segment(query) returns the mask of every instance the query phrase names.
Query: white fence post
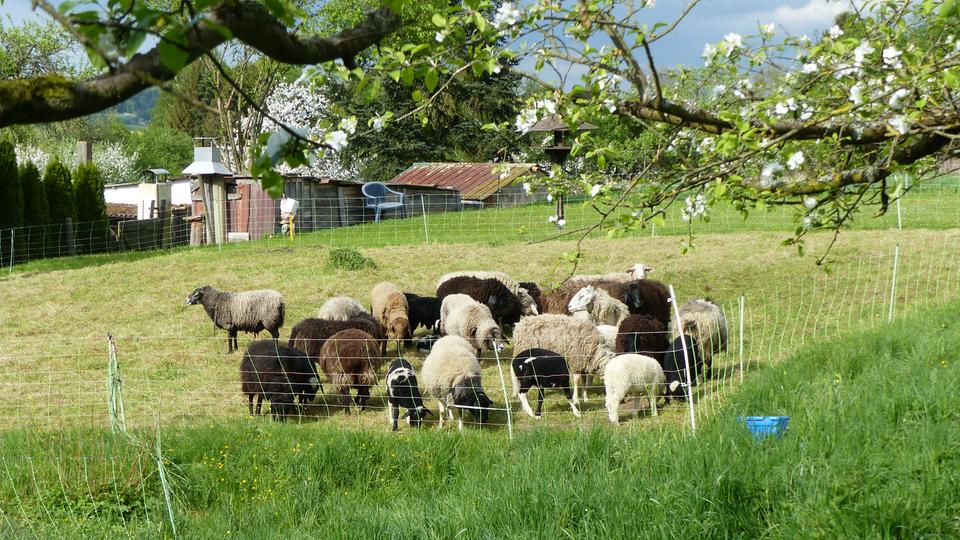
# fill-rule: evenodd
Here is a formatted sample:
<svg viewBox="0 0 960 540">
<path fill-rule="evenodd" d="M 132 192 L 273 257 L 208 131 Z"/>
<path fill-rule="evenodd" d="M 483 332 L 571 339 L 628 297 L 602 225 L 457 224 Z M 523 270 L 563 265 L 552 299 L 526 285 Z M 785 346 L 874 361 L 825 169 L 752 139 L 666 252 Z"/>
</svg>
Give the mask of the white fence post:
<svg viewBox="0 0 960 540">
<path fill-rule="evenodd" d="M 425 212 L 424 194 L 421 194 L 421 202 L 422 216 L 424 229 L 425 239 L 425 243 L 429 245 L 429 238 L 427 218 L 426 211 Z"/>
<path fill-rule="evenodd" d="M 10 247 L 10 261 L 9 270 L 10 274 L 12 274 L 14 258 L 14 233 L 15 229 L 11 228 Z"/>
<path fill-rule="evenodd" d="M 899 252 L 899 244 L 895 244 L 895 248 L 892 275 L 890 297 L 890 301 L 888 313 L 888 322 L 892 321 L 894 312 L 895 298 L 897 279 Z"/>
<path fill-rule="evenodd" d="M 742 383 L 744 379 L 744 366 L 743 362 L 744 354 L 743 350 L 744 334 L 744 314 L 745 298 L 744 294 L 741 294 L 738 300 L 739 306 L 739 345 L 738 349 L 739 353 L 739 359 L 740 381 Z"/>
<path fill-rule="evenodd" d="M 686 339 L 682 331 L 682 323 L 680 317 L 678 305 L 672 284 L 669 286 L 670 300 L 674 309 L 674 314 L 679 335 L 680 335 L 686 371 L 689 410 L 691 427 L 692 431 L 695 435 L 696 425 L 694 409 L 692 382 L 691 378 L 690 363 L 687 350 Z"/>
<path fill-rule="evenodd" d="M 498 372 L 504 397 L 507 420 L 508 433 L 508 437 L 511 441 L 513 437 L 512 422 L 512 413 L 509 399 L 509 395 L 506 388 L 505 379 L 502 370 L 502 366 L 499 354 L 496 344 L 494 344 L 493 350 L 498 366 Z"/>
</svg>

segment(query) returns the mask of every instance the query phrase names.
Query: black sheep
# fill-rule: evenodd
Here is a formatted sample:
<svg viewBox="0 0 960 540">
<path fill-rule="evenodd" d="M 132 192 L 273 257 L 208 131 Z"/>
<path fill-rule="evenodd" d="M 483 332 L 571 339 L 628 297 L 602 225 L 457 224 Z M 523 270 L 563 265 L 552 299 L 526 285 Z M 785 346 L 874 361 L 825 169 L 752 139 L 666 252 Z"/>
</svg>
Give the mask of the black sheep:
<svg viewBox="0 0 960 540">
<path fill-rule="evenodd" d="M 569 369 L 565 358 L 558 353 L 544 349 L 536 348 L 522 351 L 512 360 L 512 372 L 514 387 L 519 396 L 523 410 L 532 417 L 539 419 L 541 415 L 545 388 L 557 388 L 563 391 L 571 407 L 573 414 L 577 417 L 581 416 L 576 406 L 570 380 Z M 535 385 L 538 389 L 538 400 L 536 412 L 532 410 L 527 399 L 527 392 Z"/>
<path fill-rule="evenodd" d="M 543 302 L 541 298 L 542 292 L 535 282 L 519 282 L 518 285 L 527 291 L 533 299 L 539 314 L 545 314 Z"/>
<path fill-rule="evenodd" d="M 364 331 L 374 337 L 381 345 L 381 354 L 385 354 L 385 350 L 387 342 L 385 328 L 371 316 L 365 315 L 345 321 L 339 321 L 311 318 L 303 319 L 292 328 L 288 346 L 297 348 L 307 353 L 310 358 L 317 361 L 325 341 L 338 332 L 347 329 L 355 329 Z"/>
<path fill-rule="evenodd" d="M 424 326 L 427 330 L 431 332 L 435 330 L 437 321 L 440 319 L 441 301 L 440 299 L 433 297 L 420 296 L 414 293 L 404 293 L 408 304 L 408 319 L 411 333 L 420 325 Z"/>
<path fill-rule="evenodd" d="M 686 366 L 688 361 L 691 369 L 690 380 L 692 385 L 696 385 L 698 381 L 698 374 L 703 366 L 703 360 L 695 355 L 698 349 L 696 339 L 687 335 L 675 338 L 663 357 L 662 365 L 665 377 L 666 393 L 668 397 L 679 397 L 684 395 L 683 387 L 687 382 L 687 373 Z M 684 353 L 684 344 L 686 348 L 686 360 Z"/>
<path fill-rule="evenodd" d="M 665 325 L 652 316 L 644 314 L 634 314 L 623 320 L 619 325 L 615 349 L 618 354 L 631 353 L 637 353 L 654 358 L 662 365 L 665 351 L 669 348 L 670 341 Z"/>
<path fill-rule="evenodd" d="M 392 430 L 396 431 L 398 426 L 399 408 L 404 407 L 408 411 L 402 416 L 408 420 L 408 424 L 414 427 L 419 427 L 423 417 L 433 413 L 424 406 L 416 375 L 412 365 L 406 360 L 402 358 L 396 358 L 388 367 L 386 378 L 386 386 L 389 418 L 392 424 Z"/>
<path fill-rule="evenodd" d="M 626 304 L 631 314 L 645 314 L 653 317 L 668 327 L 671 319 L 669 290 L 663 283 L 653 280 L 644 279 L 625 282 L 601 280 L 590 283 L 595 287 L 604 289 L 613 297 Z"/>
<path fill-rule="evenodd" d="M 249 413 L 260 415 L 263 398 L 269 400 L 274 418 L 282 420 L 292 412 L 295 397 L 301 405 L 313 400 L 321 387 L 315 366 L 305 353 L 297 349 L 283 346 L 271 340 L 258 340 L 251 343 L 244 354 L 240 366 L 241 392 L 248 397 Z M 253 404 L 253 398 L 257 396 L 256 413 Z"/>
<path fill-rule="evenodd" d="M 459 293 L 464 294 L 485 305 L 490 309 L 495 320 L 501 325 L 510 325 L 518 323 L 522 314 L 522 305 L 518 297 L 514 294 L 500 281 L 493 278 L 483 279 L 467 276 L 458 276 L 442 283 L 437 290 L 437 297 L 441 302 L 446 296 Z"/>
</svg>

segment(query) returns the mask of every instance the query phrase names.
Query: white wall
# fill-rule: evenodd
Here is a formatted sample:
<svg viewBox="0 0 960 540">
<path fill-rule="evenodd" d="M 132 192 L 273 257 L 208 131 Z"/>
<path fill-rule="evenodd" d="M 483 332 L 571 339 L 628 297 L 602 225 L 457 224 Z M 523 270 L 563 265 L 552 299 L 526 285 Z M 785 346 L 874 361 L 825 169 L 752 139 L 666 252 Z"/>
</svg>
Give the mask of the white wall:
<svg viewBox="0 0 960 540">
<path fill-rule="evenodd" d="M 105 202 L 109 203 L 126 204 L 135 204 L 139 205 L 139 184 L 123 184 L 119 185 L 111 185 L 105 186 L 104 193 Z"/>
<path fill-rule="evenodd" d="M 140 219 L 144 218 L 149 211 L 150 203 L 156 201 L 156 196 L 150 194 L 151 190 L 155 193 L 157 184 L 120 184 L 104 186 L 104 198 L 107 203 L 134 204 L 138 206 Z M 174 205 L 191 204 L 190 179 L 179 179 L 167 183 L 170 190 L 170 204 Z"/>
</svg>

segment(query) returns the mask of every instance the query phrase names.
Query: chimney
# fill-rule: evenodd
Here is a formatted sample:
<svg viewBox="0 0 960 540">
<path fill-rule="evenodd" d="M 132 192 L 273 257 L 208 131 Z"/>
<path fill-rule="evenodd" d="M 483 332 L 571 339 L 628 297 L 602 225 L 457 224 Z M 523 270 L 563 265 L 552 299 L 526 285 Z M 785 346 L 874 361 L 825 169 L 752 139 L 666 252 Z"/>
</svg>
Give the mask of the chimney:
<svg viewBox="0 0 960 540">
<path fill-rule="evenodd" d="M 76 145 L 76 155 L 78 164 L 83 163 L 92 162 L 92 143 L 88 141 L 78 141 Z"/>
<path fill-rule="evenodd" d="M 233 172 L 222 163 L 222 158 L 220 149 L 216 146 L 214 138 L 204 137 L 194 138 L 194 161 L 183 170 L 183 174 L 192 175 L 209 175 L 232 176 Z"/>
</svg>

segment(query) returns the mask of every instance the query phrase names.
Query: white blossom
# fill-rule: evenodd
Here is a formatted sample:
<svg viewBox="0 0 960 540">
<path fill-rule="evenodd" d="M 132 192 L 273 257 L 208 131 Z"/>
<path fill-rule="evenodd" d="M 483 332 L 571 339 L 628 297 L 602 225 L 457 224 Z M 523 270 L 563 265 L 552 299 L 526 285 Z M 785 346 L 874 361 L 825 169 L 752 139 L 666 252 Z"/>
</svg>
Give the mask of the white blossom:
<svg viewBox="0 0 960 540">
<path fill-rule="evenodd" d="M 594 184 L 591 188 L 590 192 L 590 196 L 593 198 L 597 196 L 601 191 L 602 189 L 602 185 L 598 184 Z"/>
<path fill-rule="evenodd" d="M 892 46 L 882 49 L 882 56 L 884 64 L 893 69 L 898 69 L 902 67 L 902 63 L 899 58 L 902 52 Z"/>
<path fill-rule="evenodd" d="M 558 219 L 556 215 L 552 215 L 547 218 L 548 223 L 556 223 Z"/>
<path fill-rule="evenodd" d="M 337 130 L 327 134 L 324 141 L 329 145 L 334 152 L 338 152 L 348 146 L 348 134 L 342 130 Z"/>
<path fill-rule="evenodd" d="M 776 105 L 774 109 L 775 114 L 779 116 L 783 116 L 789 112 L 796 109 L 796 104 L 794 98 L 788 98 L 785 102 L 781 102 Z"/>
<path fill-rule="evenodd" d="M 850 96 L 849 98 L 854 104 L 859 105 L 863 103 L 863 94 L 864 86 L 862 82 L 858 82 L 850 87 Z"/>
<path fill-rule="evenodd" d="M 21 165 L 31 161 L 43 175 L 47 167 L 51 160 L 51 156 L 47 152 L 40 148 L 32 146 L 24 146 L 16 145 L 15 150 L 17 163 Z"/>
<path fill-rule="evenodd" d="M 385 126 L 386 120 L 383 116 L 377 116 L 372 119 L 372 127 L 377 133 L 383 130 Z"/>
<path fill-rule="evenodd" d="M 443 42 L 445 38 L 445 34 L 441 31 L 437 31 L 435 35 L 435 38 L 438 43 L 442 43 Z"/>
<path fill-rule="evenodd" d="M 548 194 L 546 198 L 548 202 L 551 202 L 553 200 L 553 196 L 552 194 Z"/>
<path fill-rule="evenodd" d="M 909 123 L 906 117 L 902 115 L 898 115 L 889 119 L 887 122 L 892 128 L 902 135 L 907 133 L 909 130 Z"/>
<path fill-rule="evenodd" d="M 764 166 L 761 172 L 761 187 L 768 188 L 772 186 L 774 181 L 784 169 L 782 165 L 776 162 L 771 162 Z"/>
<path fill-rule="evenodd" d="M 764 26 L 763 24 L 760 28 L 762 34 L 767 37 L 772 36 L 774 33 L 776 28 L 775 23 L 772 22 Z"/>
<path fill-rule="evenodd" d="M 498 63 L 493 67 L 492 72 L 493 74 L 497 74 L 501 73 L 502 69 L 502 66 Z"/>
<path fill-rule="evenodd" d="M 889 105 L 893 108 L 897 110 L 901 110 L 905 106 L 907 98 L 912 94 L 908 89 L 902 88 L 895 91 L 891 96 L 889 100 Z"/>
<path fill-rule="evenodd" d="M 512 2 L 506 2 L 501 4 L 495 15 L 493 24 L 497 28 L 502 28 L 515 25 L 518 23 L 521 17 L 521 13 Z"/>
<path fill-rule="evenodd" d="M 863 40 L 854 50 L 854 63 L 855 67 L 859 68 L 861 67 L 866 56 L 874 52 L 875 50 L 871 45 L 869 41 Z"/>
<path fill-rule="evenodd" d="M 531 189 L 531 184 L 528 182 L 524 182 L 522 185 L 525 195 L 530 195 L 532 188 Z"/>
<path fill-rule="evenodd" d="M 543 109 L 549 114 L 556 114 L 556 103 L 553 99 L 537 100 L 535 106 L 539 109 Z"/>
<path fill-rule="evenodd" d="M 812 210 L 818 205 L 818 201 L 816 197 L 811 195 L 807 196 L 803 199 L 803 204 L 808 210 Z"/>
<path fill-rule="evenodd" d="M 715 139 L 712 137 L 705 137 L 699 142 L 698 148 L 700 152 L 709 152 L 713 150 L 715 142 Z"/>
<path fill-rule="evenodd" d="M 529 108 L 521 111 L 516 118 L 516 131 L 522 134 L 526 134 L 538 120 L 537 109 L 533 108 Z"/>
<path fill-rule="evenodd" d="M 653 8 L 656 4 L 656 0 L 643 0 L 643 7 L 649 8 Z"/>
<path fill-rule="evenodd" d="M 129 183 L 139 181 L 140 173 L 136 165 L 139 156 L 137 152 L 128 153 L 120 143 L 109 143 L 104 145 L 93 146 L 93 162 L 101 171 L 105 184 Z"/>
<path fill-rule="evenodd" d="M 724 36 L 724 41 L 728 44 L 727 55 L 729 56 L 734 50 L 742 47 L 742 36 L 737 33 L 729 33 Z"/>
<path fill-rule="evenodd" d="M 788 159 L 787 163 L 787 167 L 791 170 L 795 170 L 799 168 L 804 162 L 805 158 L 802 151 L 797 151 L 791 155 Z"/>
<path fill-rule="evenodd" d="M 603 101 L 603 106 L 611 113 L 617 112 L 616 111 L 617 107 L 614 101 L 613 100 L 608 98 Z"/>
<path fill-rule="evenodd" d="M 349 135 L 353 135 L 355 133 L 357 125 L 357 118 L 352 116 L 347 118 L 342 119 L 339 124 L 339 128 L 344 131 Z"/>
<path fill-rule="evenodd" d="M 705 65 L 709 66 L 711 63 L 717 51 L 716 47 L 710 43 L 706 43 L 703 48 L 702 56 L 705 60 Z"/>
<path fill-rule="evenodd" d="M 828 31 L 828 35 L 833 39 L 836 39 L 843 35 L 844 31 L 837 25 L 833 25 Z"/>
<path fill-rule="evenodd" d="M 807 105 L 803 105 L 799 112 L 799 119 L 802 121 L 807 121 L 813 116 L 814 110 L 811 106 Z"/>
<path fill-rule="evenodd" d="M 806 74 L 813 73 L 817 71 L 819 67 L 816 62 L 805 63 L 802 67 L 802 72 Z"/>
<path fill-rule="evenodd" d="M 685 207 L 681 211 L 681 219 L 684 221 L 689 221 L 693 218 L 700 216 L 705 215 L 707 211 L 706 206 L 706 199 L 703 194 L 699 194 L 694 197 L 685 197 Z"/>
<path fill-rule="evenodd" d="M 813 217 L 809 215 L 808 215 L 803 218 L 802 222 L 804 230 L 805 229 L 810 229 L 813 225 Z"/>
<path fill-rule="evenodd" d="M 714 95 L 719 95 L 725 92 L 726 90 L 726 86 L 722 84 L 718 84 L 714 86 L 712 91 Z"/>
</svg>

